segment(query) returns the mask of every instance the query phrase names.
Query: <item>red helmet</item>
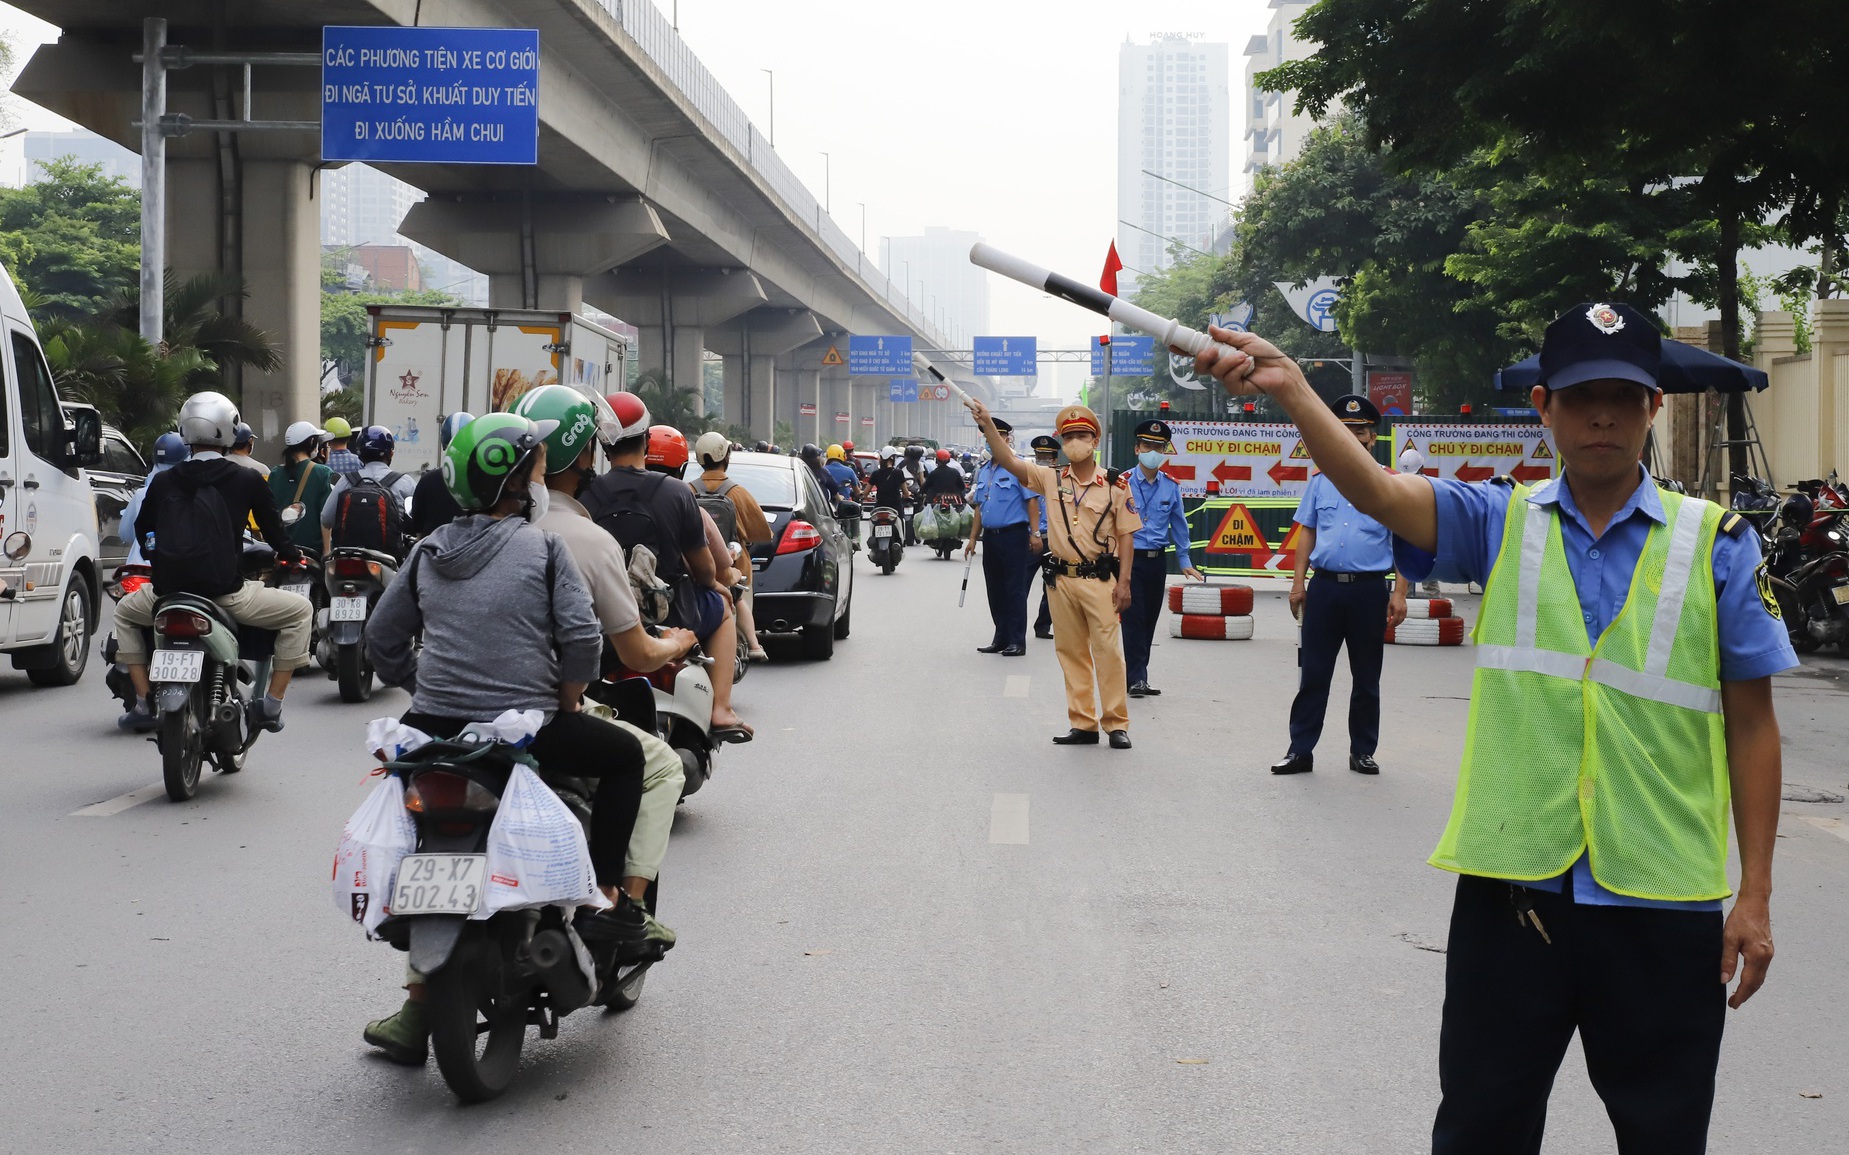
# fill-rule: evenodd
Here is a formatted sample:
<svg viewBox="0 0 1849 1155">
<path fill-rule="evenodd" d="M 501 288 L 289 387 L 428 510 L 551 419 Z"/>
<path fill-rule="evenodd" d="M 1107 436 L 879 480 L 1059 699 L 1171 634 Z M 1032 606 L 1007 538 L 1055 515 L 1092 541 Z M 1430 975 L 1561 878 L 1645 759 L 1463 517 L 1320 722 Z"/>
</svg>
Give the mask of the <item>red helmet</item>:
<svg viewBox="0 0 1849 1155">
<path fill-rule="evenodd" d="M 676 428 L 666 425 L 653 425 L 648 430 L 646 465 L 651 468 L 658 468 L 678 473 L 687 463 L 690 457 L 690 450 L 685 436 Z"/>
<path fill-rule="evenodd" d="M 636 394 L 624 391 L 610 393 L 606 399 L 615 420 L 615 430 L 605 438 L 609 443 L 639 436 L 649 429 L 651 418 L 645 402 Z"/>
<path fill-rule="evenodd" d="M 946 449 L 939 448 L 936 454 L 936 461 L 941 464 L 948 463 L 951 458 L 951 453 Z"/>
<path fill-rule="evenodd" d="M 841 443 L 844 452 L 851 454 L 854 451 L 855 445 L 850 439 Z"/>
</svg>

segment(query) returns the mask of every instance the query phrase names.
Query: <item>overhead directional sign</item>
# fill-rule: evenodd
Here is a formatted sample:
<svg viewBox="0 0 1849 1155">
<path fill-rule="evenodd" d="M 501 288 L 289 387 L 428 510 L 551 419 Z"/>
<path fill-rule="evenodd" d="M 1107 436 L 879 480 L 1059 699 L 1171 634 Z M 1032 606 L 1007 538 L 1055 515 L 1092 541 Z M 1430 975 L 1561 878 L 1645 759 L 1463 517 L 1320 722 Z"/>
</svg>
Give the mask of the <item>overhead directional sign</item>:
<svg viewBox="0 0 1849 1155">
<path fill-rule="evenodd" d="M 973 372 L 979 376 L 1037 376 L 1037 339 L 1033 337 L 1005 337 L 977 336 L 973 339 Z"/>
<path fill-rule="evenodd" d="M 848 356 L 850 374 L 892 377 L 911 373 L 913 369 L 911 336 L 850 336 Z"/>
<path fill-rule="evenodd" d="M 323 29 L 322 86 L 322 159 L 326 161 L 376 161 L 469 164 L 537 164 L 539 41 L 537 30 L 439 27 L 328 26 Z"/>
<path fill-rule="evenodd" d="M 1109 339 L 1110 357 L 1110 371 L 1113 376 L 1147 376 L 1153 373 L 1154 337 L 1140 335 L 1114 336 Z M 1093 376 L 1102 376 L 1105 371 L 1103 346 L 1099 337 L 1095 336 L 1091 340 L 1091 372 Z"/>
<path fill-rule="evenodd" d="M 889 382 L 889 399 L 893 402 L 916 403 L 919 399 L 919 384 L 915 378 L 892 378 Z"/>
</svg>

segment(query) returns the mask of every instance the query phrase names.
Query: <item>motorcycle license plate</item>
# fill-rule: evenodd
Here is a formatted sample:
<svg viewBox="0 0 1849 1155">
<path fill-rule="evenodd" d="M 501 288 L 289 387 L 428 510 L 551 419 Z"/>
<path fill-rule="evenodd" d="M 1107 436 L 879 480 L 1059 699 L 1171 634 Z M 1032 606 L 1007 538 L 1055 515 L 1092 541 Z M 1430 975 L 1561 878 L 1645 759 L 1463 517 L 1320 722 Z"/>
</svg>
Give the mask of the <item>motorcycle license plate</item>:
<svg viewBox="0 0 1849 1155">
<path fill-rule="evenodd" d="M 284 591 L 306 598 L 310 598 L 312 587 L 311 583 L 289 583 L 279 587 Z"/>
<path fill-rule="evenodd" d="M 204 655 L 202 651 L 174 650 L 158 650 L 152 655 L 148 676 L 151 683 L 197 683 L 202 676 Z"/>
<path fill-rule="evenodd" d="M 893 527 L 889 525 L 881 525 L 875 527 L 874 532 L 875 537 L 880 538 L 887 538 L 893 536 Z"/>
<path fill-rule="evenodd" d="M 486 856 L 470 854 L 411 854 L 400 861 L 389 910 L 392 915 L 471 914 L 479 907 L 486 874 Z"/>
<path fill-rule="evenodd" d="M 1832 588 L 1831 593 L 1833 599 L 1837 605 L 1849 605 L 1849 585 L 1840 585 Z"/>
<path fill-rule="evenodd" d="M 339 622 L 364 621 L 367 614 L 367 598 L 357 597 L 333 597 L 330 603 L 330 621 Z"/>
</svg>

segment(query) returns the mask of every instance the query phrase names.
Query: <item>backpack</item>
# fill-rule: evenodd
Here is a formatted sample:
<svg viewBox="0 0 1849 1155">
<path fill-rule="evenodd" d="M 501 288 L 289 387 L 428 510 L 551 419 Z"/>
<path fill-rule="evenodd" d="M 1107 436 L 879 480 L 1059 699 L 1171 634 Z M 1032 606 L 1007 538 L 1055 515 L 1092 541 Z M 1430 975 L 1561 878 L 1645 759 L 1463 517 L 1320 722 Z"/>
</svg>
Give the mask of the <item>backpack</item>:
<svg viewBox="0 0 1849 1155">
<path fill-rule="evenodd" d="M 356 474 L 347 475 L 347 487 L 340 493 L 331 530 L 331 546 L 338 548 L 359 548 L 401 557 L 405 551 L 405 515 L 402 503 L 392 488 L 402 477 L 398 472 L 388 472 L 383 479 L 375 480 Z"/>
<path fill-rule="evenodd" d="M 727 477 L 716 490 L 707 491 L 703 482 L 695 486 L 695 503 L 712 518 L 722 537 L 728 543 L 737 542 L 737 508 L 727 495 L 740 484 L 734 480 Z"/>
<path fill-rule="evenodd" d="M 164 487 L 157 517 L 157 531 L 152 537 L 150 557 L 155 594 L 162 597 L 181 592 L 214 599 L 241 589 L 239 536 L 219 489 L 175 469 Z"/>
<path fill-rule="evenodd" d="M 679 549 L 665 550 L 660 529 L 654 517 L 653 502 L 666 478 L 664 474 L 649 472 L 639 476 L 621 477 L 617 474 L 607 474 L 606 478 L 621 480 L 622 484 L 603 484 L 587 496 L 596 502 L 597 508 L 591 511 L 595 523 L 611 534 L 624 549 L 626 561 L 633 560 L 629 555 L 638 547 L 647 548 L 664 567 L 677 575 L 681 565 Z"/>
</svg>

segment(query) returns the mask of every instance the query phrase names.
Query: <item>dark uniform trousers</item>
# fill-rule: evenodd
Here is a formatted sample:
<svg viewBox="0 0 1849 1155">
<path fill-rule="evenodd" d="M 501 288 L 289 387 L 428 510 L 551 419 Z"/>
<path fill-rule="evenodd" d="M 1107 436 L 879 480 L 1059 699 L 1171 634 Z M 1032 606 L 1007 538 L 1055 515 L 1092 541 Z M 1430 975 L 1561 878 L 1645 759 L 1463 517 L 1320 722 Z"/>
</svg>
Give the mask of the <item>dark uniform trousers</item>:
<svg viewBox="0 0 1849 1155">
<path fill-rule="evenodd" d="M 994 632 L 991 644 L 998 646 L 1026 645 L 1026 600 L 1031 573 L 1028 524 L 1024 522 L 999 528 L 985 527 L 982 534 L 984 579 Z"/>
<path fill-rule="evenodd" d="M 1350 754 L 1373 756 L 1379 743 L 1380 683 L 1390 589 L 1384 576 L 1358 577 L 1354 582 L 1340 582 L 1332 572 L 1316 571 L 1308 582 L 1302 616 L 1300 685 L 1290 712 L 1290 752 L 1297 754 L 1312 754 L 1321 734 L 1337 655 L 1346 644 L 1353 686 L 1349 714 Z"/>
<path fill-rule="evenodd" d="M 1135 549 L 1130 579 L 1131 587 L 1131 603 L 1122 616 L 1127 682 L 1132 685 L 1147 681 L 1149 658 L 1167 584 L 1167 566 L 1165 549 Z"/>
<path fill-rule="evenodd" d="M 1458 882 L 1449 938 L 1439 1062 L 1442 1099 L 1434 1126 L 1433 1155 L 1531 1155 L 1541 1150 L 1548 1097 L 1560 1064 L 1577 1028 L 1592 1083 L 1613 1122 L 1620 1155 L 1695 1155 L 1705 1149 L 1725 1014 L 1725 988 L 1719 979 L 1722 913 L 1577 904 L 1567 895 L 1516 887 L 1499 880 L 1463 875 Z M 1523 890 L 1552 942 L 1517 918 L 1512 898 Z"/>
</svg>

